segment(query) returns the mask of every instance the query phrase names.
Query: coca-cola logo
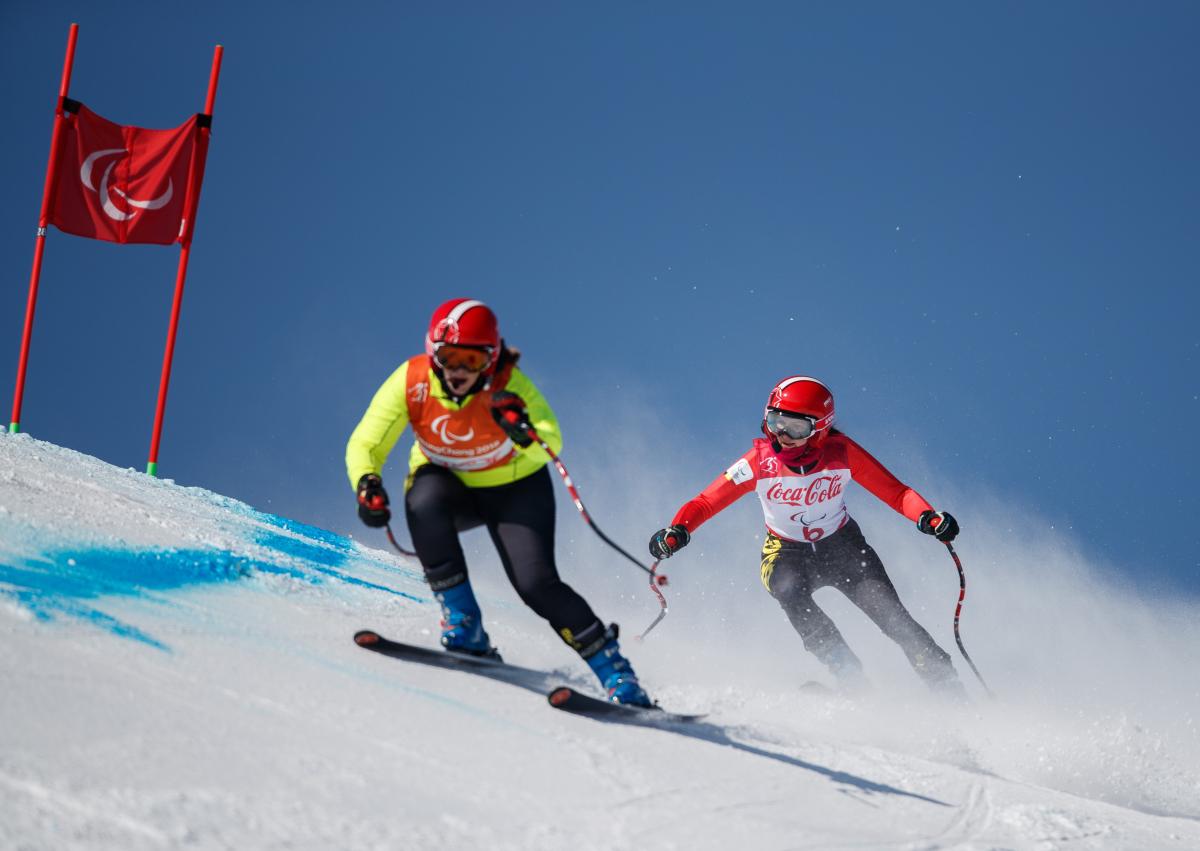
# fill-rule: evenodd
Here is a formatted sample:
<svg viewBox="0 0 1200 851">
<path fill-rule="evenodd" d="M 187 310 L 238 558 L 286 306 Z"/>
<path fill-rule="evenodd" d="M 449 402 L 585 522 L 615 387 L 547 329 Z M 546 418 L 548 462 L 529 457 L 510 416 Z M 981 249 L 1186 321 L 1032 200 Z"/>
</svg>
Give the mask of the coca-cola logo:
<svg viewBox="0 0 1200 851">
<path fill-rule="evenodd" d="M 805 484 L 795 487 L 785 487 L 782 482 L 777 482 L 767 490 L 766 497 L 769 501 L 804 507 L 820 504 L 838 497 L 843 492 L 843 483 L 840 476 L 819 476 Z"/>
</svg>

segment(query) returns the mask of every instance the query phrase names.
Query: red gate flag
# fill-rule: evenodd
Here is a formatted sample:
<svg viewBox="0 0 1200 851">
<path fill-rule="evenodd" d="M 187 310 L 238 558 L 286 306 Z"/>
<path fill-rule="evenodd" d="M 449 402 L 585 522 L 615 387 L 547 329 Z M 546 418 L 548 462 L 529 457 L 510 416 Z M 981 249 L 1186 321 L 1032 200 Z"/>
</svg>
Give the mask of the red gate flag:
<svg viewBox="0 0 1200 851">
<path fill-rule="evenodd" d="M 53 224 L 66 233 L 119 243 L 181 244 L 174 294 L 160 381 L 147 473 L 155 476 L 174 348 L 207 151 L 223 47 L 215 46 L 204 110 L 174 130 L 154 130 L 119 125 L 104 119 L 68 96 L 79 26 L 72 22 L 69 31 L 35 241 L 35 245 L 9 432 L 19 432 L 21 408 L 48 225 Z"/>
<path fill-rule="evenodd" d="M 66 233 L 113 242 L 167 244 L 190 241 L 191 219 L 203 174 L 208 134 L 199 132 L 209 116 L 195 115 L 176 129 L 158 130 L 118 125 L 94 113 L 84 105 L 69 100 L 64 105 L 63 146 L 55 180 L 56 188 L 48 221 Z"/>
</svg>

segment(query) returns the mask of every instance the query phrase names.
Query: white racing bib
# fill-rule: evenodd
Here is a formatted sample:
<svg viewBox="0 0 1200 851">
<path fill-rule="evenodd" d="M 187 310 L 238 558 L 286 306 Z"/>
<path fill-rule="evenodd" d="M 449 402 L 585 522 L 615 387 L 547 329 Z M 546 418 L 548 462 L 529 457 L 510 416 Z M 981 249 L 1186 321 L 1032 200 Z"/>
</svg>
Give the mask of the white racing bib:
<svg viewBox="0 0 1200 851">
<path fill-rule="evenodd" d="M 840 529 L 848 520 L 848 511 L 844 501 L 845 487 L 852 481 L 849 469 L 826 468 L 805 475 L 792 473 L 759 478 L 756 483 L 756 491 L 762 506 L 767 527 L 781 537 L 792 540 L 814 543 Z"/>
</svg>

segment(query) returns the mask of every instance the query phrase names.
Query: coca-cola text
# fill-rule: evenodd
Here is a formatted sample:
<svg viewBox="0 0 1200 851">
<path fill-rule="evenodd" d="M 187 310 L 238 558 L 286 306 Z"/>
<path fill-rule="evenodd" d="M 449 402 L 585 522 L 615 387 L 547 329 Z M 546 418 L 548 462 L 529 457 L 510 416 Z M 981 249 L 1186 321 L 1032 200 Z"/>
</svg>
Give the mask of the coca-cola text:
<svg viewBox="0 0 1200 851">
<path fill-rule="evenodd" d="M 784 487 L 783 483 L 777 482 L 766 491 L 766 498 L 771 501 L 800 506 L 810 506 L 825 502 L 837 497 L 842 493 L 843 487 L 842 477 L 836 476 L 818 476 L 805 485 L 794 487 Z"/>
</svg>

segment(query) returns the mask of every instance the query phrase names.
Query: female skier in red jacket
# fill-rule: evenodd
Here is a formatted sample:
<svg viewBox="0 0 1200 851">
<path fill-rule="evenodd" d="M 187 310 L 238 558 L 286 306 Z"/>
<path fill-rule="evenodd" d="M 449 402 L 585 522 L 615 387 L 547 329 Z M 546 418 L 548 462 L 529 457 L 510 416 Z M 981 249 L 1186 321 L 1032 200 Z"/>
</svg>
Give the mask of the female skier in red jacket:
<svg viewBox="0 0 1200 851">
<path fill-rule="evenodd" d="M 681 507 L 669 526 L 654 533 L 649 552 L 657 559 L 667 558 L 685 546 L 700 525 L 750 491 L 758 493 L 768 533 L 762 549 L 761 576 L 763 584 L 782 607 L 807 649 L 832 671 L 842 687 L 855 692 L 865 686 L 861 664 L 832 621 L 812 600 L 813 591 L 829 586 L 840 590 L 902 648 L 915 670 L 934 691 L 966 697 L 949 657 L 904 607 L 882 563 L 847 510 L 844 500 L 845 487 L 853 480 L 942 542 L 953 541 L 960 528 L 950 513 L 934 511 L 925 498 L 898 480 L 880 463 L 849 437 L 834 429 L 834 398 L 824 383 L 806 376 L 791 376 L 775 386 L 767 402 L 762 423 L 763 438 L 696 497 Z"/>
</svg>

